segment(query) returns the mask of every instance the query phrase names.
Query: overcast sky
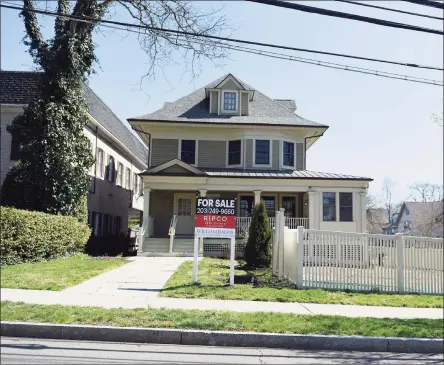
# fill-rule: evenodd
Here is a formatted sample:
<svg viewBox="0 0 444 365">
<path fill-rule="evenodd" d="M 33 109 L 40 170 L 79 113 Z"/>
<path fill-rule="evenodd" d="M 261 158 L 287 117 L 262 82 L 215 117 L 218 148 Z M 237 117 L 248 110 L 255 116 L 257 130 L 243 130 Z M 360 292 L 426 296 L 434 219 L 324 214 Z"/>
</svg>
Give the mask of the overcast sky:
<svg viewBox="0 0 444 365">
<path fill-rule="evenodd" d="M 288 61 L 234 52 L 219 68 L 204 61 L 199 76 L 193 80 L 184 71 L 180 58 L 176 58 L 177 64 L 165 68 L 163 73 L 158 71 L 156 80 L 140 84 L 140 79 L 147 71 L 149 60 L 138 44 L 135 34 L 116 31 L 112 33 L 107 31 L 95 34 L 100 63 L 90 81 L 92 88 L 122 120 L 151 112 L 161 107 L 165 101 L 173 101 L 229 72 L 272 98 L 296 99 L 298 114 L 310 120 L 329 125 L 329 130 L 307 153 L 307 170 L 351 174 L 373 178 L 370 189 L 371 193 L 379 195 L 385 176 L 395 181 L 395 198 L 400 201 L 408 196 L 408 186 L 418 182 L 443 183 L 443 129 L 432 122 L 432 113 L 442 113 L 443 91 L 440 87 L 388 79 Z M 284 45 L 443 67 L 443 36 L 402 30 L 239 1 L 225 2 L 223 12 L 233 28 L 232 37 Z M 16 10 L 1 9 L 1 69 L 6 70 L 33 70 L 32 60 L 21 41 L 24 35 L 24 26 Z M 332 2 L 316 1 L 317 6 L 433 28 L 442 29 L 443 25 L 440 21 Z M 423 71 L 410 68 L 307 54 L 292 53 L 299 56 L 420 77 L 442 80 L 443 73 L 438 71 Z M 378 5 L 443 17 L 443 12 L 436 9 L 395 1 L 376 1 Z M 46 17 L 42 22 L 47 35 L 51 34 L 53 18 Z M 209 3 L 196 2 L 195 6 L 209 8 Z M 127 19 L 118 9 L 116 19 Z"/>
</svg>

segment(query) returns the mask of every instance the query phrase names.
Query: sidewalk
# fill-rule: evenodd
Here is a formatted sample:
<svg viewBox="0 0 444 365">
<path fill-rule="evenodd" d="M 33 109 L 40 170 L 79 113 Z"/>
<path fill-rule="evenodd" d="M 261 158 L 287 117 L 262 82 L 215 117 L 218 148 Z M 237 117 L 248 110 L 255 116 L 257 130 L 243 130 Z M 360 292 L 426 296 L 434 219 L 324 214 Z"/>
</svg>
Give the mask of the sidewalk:
<svg viewBox="0 0 444 365">
<path fill-rule="evenodd" d="M 94 306 L 106 308 L 123 308 L 127 309 L 144 308 L 158 308 L 196 310 L 215 310 L 241 312 L 276 312 L 309 315 L 334 315 L 350 317 L 401 318 L 417 318 L 444 319 L 443 309 L 437 308 L 409 308 L 345 305 L 245 301 L 169 298 L 156 297 L 160 291 L 170 277 L 182 263 L 191 258 L 169 257 L 138 257 L 131 260 L 133 262 L 98 276 L 76 286 L 59 292 L 49 291 L 13 289 L 1 288 L 1 301 L 22 302 L 32 304 L 53 304 L 79 306 Z"/>
</svg>

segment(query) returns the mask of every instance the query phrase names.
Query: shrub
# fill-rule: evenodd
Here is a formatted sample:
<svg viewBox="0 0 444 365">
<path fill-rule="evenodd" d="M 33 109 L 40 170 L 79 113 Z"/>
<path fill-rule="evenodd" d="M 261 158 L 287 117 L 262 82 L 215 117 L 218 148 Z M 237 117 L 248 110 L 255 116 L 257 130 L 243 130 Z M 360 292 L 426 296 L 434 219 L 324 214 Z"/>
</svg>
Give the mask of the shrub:
<svg viewBox="0 0 444 365">
<path fill-rule="evenodd" d="M 0 207 L 0 262 L 1 266 L 21 263 L 26 262 L 35 262 L 54 258 L 64 256 L 78 252 L 83 252 L 91 231 L 86 224 L 79 222 L 77 218 L 73 217 L 53 215 L 39 212 L 20 210 L 14 208 L 4 207 Z"/>
<path fill-rule="evenodd" d="M 255 206 L 249 231 L 247 244 L 246 244 L 244 256 L 247 266 L 255 268 L 262 267 L 270 267 L 271 261 L 271 240 L 272 234 L 269 227 L 268 218 L 266 211 L 264 202 L 260 200 L 260 203 Z"/>
</svg>

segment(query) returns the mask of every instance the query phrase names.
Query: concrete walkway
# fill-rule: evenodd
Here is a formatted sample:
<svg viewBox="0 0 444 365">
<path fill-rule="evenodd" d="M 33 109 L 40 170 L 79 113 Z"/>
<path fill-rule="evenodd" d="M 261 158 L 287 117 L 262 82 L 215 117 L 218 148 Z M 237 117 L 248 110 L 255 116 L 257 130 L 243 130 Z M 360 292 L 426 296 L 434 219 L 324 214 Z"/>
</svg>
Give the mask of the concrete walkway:
<svg viewBox="0 0 444 365">
<path fill-rule="evenodd" d="M 58 292 L 50 291 L 11 289 L 1 288 L 1 300 L 34 304 L 54 304 L 80 306 L 94 306 L 106 308 L 124 308 L 128 309 L 143 308 L 193 309 L 202 310 L 215 310 L 241 312 L 274 312 L 313 315 L 318 314 L 354 317 L 399 318 L 420 318 L 443 319 L 443 310 L 438 308 L 408 308 L 343 305 L 246 301 L 196 299 L 162 298 L 157 296 L 160 291 L 170 277 L 182 263 L 191 258 L 171 257 L 136 257 L 128 264 L 98 276 L 74 287 Z"/>
</svg>

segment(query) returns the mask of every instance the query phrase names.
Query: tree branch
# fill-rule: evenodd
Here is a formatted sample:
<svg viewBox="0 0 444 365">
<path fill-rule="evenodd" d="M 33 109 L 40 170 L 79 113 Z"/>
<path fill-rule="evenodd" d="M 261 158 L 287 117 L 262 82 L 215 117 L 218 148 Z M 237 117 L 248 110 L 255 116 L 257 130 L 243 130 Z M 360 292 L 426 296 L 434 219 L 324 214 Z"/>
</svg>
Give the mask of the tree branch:
<svg viewBox="0 0 444 365">
<path fill-rule="evenodd" d="M 48 45 L 44 39 L 39 26 L 37 18 L 36 13 L 33 12 L 34 8 L 33 0 L 23 0 L 23 7 L 27 10 L 24 10 L 19 14 L 24 18 L 24 22 L 27 36 L 29 39 L 29 41 L 23 41 L 29 48 L 30 53 L 33 58 L 35 62 L 43 67 L 44 61 L 48 55 Z"/>
</svg>

